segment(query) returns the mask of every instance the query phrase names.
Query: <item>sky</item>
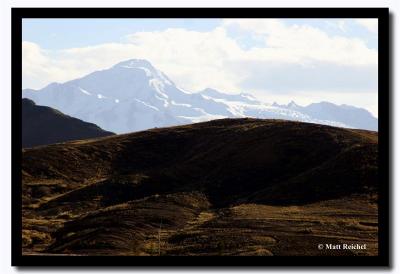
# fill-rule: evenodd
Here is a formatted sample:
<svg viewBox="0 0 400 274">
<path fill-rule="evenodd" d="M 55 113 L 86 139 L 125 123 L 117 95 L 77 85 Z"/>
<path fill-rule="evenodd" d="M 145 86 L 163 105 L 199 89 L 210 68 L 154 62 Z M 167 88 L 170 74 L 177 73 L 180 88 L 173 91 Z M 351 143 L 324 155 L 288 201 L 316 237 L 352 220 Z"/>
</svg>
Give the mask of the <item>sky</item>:
<svg viewBox="0 0 400 274">
<path fill-rule="evenodd" d="M 81 77 L 96 70 L 106 69 L 121 61 L 134 58 L 146 59 L 163 72 L 180 87 L 190 92 L 197 92 L 206 88 L 213 88 L 226 93 L 235 93 L 244 92 L 252 94 L 265 102 L 285 104 L 292 100 L 301 105 L 306 105 L 314 102 L 329 101 L 338 104 L 346 104 L 365 108 L 377 117 L 378 109 L 378 47 L 377 19 L 322 19 L 23 19 L 23 88 L 39 89 L 53 82 L 63 82 Z"/>
</svg>

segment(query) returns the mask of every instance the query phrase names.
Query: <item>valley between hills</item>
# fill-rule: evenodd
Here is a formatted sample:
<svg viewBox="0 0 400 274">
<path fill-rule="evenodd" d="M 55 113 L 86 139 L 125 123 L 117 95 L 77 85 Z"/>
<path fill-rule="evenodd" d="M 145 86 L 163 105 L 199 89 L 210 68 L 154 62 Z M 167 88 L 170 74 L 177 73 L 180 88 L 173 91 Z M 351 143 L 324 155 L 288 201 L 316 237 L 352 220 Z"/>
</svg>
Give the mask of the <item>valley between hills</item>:
<svg viewBox="0 0 400 274">
<path fill-rule="evenodd" d="M 152 129 L 138 132 L 65 142 L 22 149 L 22 231 L 23 255 L 107 255 L 170 256 L 176 255 L 269 256 L 376 256 L 378 252 L 378 212 L 377 208 L 378 170 L 378 133 L 373 131 L 342 128 L 316 124 L 283 120 L 243 118 L 239 119 L 223 119 L 187 125 Z M 317 248 L 321 244 L 366 244 L 366 249 L 352 250 L 330 250 Z"/>
</svg>

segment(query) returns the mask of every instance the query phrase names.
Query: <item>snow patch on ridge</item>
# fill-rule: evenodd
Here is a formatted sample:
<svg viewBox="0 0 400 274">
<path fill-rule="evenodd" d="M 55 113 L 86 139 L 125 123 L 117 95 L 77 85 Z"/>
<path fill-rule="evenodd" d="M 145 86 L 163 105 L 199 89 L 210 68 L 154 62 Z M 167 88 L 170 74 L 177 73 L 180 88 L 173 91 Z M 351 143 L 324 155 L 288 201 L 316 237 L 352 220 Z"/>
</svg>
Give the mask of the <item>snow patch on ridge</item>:
<svg viewBox="0 0 400 274">
<path fill-rule="evenodd" d="M 192 107 L 192 105 L 183 103 L 177 103 L 173 100 L 171 100 L 171 104 L 177 106 Z"/>
<path fill-rule="evenodd" d="M 80 87 L 77 88 L 83 93 L 90 96 L 91 95 L 93 95 L 91 93 L 84 89 Z"/>
<path fill-rule="evenodd" d="M 160 111 L 158 108 L 147 103 L 138 99 L 136 99 L 134 100 L 154 110 L 159 111 Z"/>
<path fill-rule="evenodd" d="M 163 91 L 164 85 L 159 79 L 157 79 L 154 78 L 149 80 L 149 85 L 154 88 L 159 95 L 167 99 L 168 98 L 168 94 L 167 96 Z"/>
</svg>

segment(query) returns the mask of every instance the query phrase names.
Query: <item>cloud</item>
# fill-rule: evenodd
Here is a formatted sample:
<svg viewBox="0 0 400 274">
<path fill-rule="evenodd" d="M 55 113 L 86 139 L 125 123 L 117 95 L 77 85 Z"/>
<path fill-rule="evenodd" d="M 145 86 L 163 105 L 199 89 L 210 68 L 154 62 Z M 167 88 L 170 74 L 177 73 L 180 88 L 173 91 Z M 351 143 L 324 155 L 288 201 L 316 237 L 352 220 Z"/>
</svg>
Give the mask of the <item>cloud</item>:
<svg viewBox="0 0 400 274">
<path fill-rule="evenodd" d="M 240 62 L 236 64 L 237 73 L 245 76 L 240 84 L 243 87 L 250 90 L 257 90 L 268 89 L 269 93 L 282 94 L 290 94 L 295 95 L 302 91 L 308 90 L 311 91 L 319 91 L 343 93 L 376 93 L 378 87 L 377 85 L 378 79 L 377 67 L 373 65 L 357 66 L 351 66 L 344 64 L 338 64 L 325 62 L 297 63 L 271 62 L 254 61 L 250 62 Z"/>
<path fill-rule="evenodd" d="M 270 92 L 294 92 L 298 89 L 305 90 L 360 92 L 360 90 L 376 90 L 378 53 L 376 49 L 370 49 L 362 39 L 330 35 L 317 27 L 304 24 L 287 24 L 281 19 L 224 19 L 220 26 L 206 32 L 175 28 L 171 28 L 159 31 L 137 32 L 125 37 L 124 43 L 108 43 L 85 47 L 59 50 L 46 50 L 31 42 L 23 41 L 23 87 L 40 88 L 51 82 L 62 82 L 80 77 L 95 70 L 105 69 L 123 60 L 134 58 L 147 59 L 156 67 L 163 71 L 180 86 L 189 91 L 196 91 L 209 87 L 229 92 L 251 92 L 253 88 L 259 91 L 264 89 Z M 264 43 L 256 43 L 245 48 L 241 47 L 239 39 L 235 34 L 239 31 Z"/>
<path fill-rule="evenodd" d="M 79 59 L 80 57 L 69 53 L 69 50 L 61 51 L 54 51 L 42 49 L 39 45 L 27 41 L 23 41 L 22 46 L 22 84 L 23 88 L 40 88 L 52 82 L 63 82 L 80 77 L 91 72 L 106 67 L 102 67 L 101 58 L 97 58 L 97 60 Z"/>
<path fill-rule="evenodd" d="M 34 88 L 38 88 L 52 81 L 66 81 L 78 77 L 96 70 L 108 68 L 118 62 L 133 58 L 147 59 L 156 67 L 162 70 L 172 79 L 176 80 L 180 86 L 195 91 L 211 86 L 223 89 L 239 91 L 234 84 L 236 77 L 225 68 L 225 63 L 231 58 L 240 55 L 242 51 L 235 41 L 227 36 L 224 28 L 217 28 L 210 32 L 203 32 L 189 31 L 182 29 L 170 29 L 160 32 L 138 32 L 127 37 L 128 43 L 109 43 L 94 46 L 53 51 L 41 50 L 38 45 L 28 42 L 23 42 L 23 55 L 25 87 L 30 83 L 35 83 Z M 41 53 L 39 58 L 25 58 L 31 50 L 34 46 Z M 47 67 L 51 63 L 56 70 L 47 72 L 35 66 L 35 63 Z M 29 81 L 33 74 L 41 79 L 37 81 Z M 58 73 L 58 68 L 62 69 L 63 73 Z"/>
<path fill-rule="evenodd" d="M 294 25 L 288 26 L 282 20 L 274 19 L 265 20 L 259 19 L 227 19 L 223 21 L 225 26 L 235 26 L 253 33 L 259 36 L 264 35 L 267 47 L 265 48 L 253 49 L 248 53 L 255 59 L 263 58 L 264 59 L 274 59 L 299 63 L 305 60 L 308 62 L 311 60 L 350 65 L 358 65 L 377 64 L 377 51 L 369 48 L 363 40 L 356 38 L 351 38 L 340 36 L 330 36 L 325 32 L 320 29 L 306 25 Z"/>
<path fill-rule="evenodd" d="M 369 31 L 376 34 L 378 33 L 378 19 L 354 19 L 355 22 L 360 25 L 367 29 Z"/>
<path fill-rule="evenodd" d="M 44 69 L 46 65 L 49 61 L 42 49 L 37 44 L 29 42 L 24 41 L 22 44 L 22 56 L 23 64 L 22 62 L 23 80 L 23 86 L 34 86 L 34 87 L 42 85 L 44 79 L 48 78 L 48 72 Z"/>
</svg>

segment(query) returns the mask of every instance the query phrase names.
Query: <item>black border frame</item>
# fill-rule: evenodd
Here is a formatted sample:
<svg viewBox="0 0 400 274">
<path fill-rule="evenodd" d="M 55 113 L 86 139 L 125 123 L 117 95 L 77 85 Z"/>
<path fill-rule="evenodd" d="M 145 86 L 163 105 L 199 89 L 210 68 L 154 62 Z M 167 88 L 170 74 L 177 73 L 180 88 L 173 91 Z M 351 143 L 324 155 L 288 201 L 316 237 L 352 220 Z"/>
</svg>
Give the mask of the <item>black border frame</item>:
<svg viewBox="0 0 400 274">
<path fill-rule="evenodd" d="M 389 8 L 384 8 L 12 8 L 12 101 L 12 233 L 12 258 L 11 265 L 16 266 L 183 266 L 309 266 L 389 266 L 389 189 L 390 185 L 389 166 L 389 131 L 390 119 L 389 102 L 390 98 L 389 35 Z M 197 257 L 184 256 L 170 257 L 98 256 L 22 256 L 22 246 L 21 181 L 21 97 L 18 91 L 22 90 L 22 18 L 378 18 L 378 108 L 379 118 L 378 122 L 379 134 L 379 192 L 378 211 L 379 239 L 378 256 L 371 257 L 359 256 L 354 257 L 346 256 L 335 257 L 331 256 L 321 257 L 308 256 L 290 257 Z"/>
</svg>

